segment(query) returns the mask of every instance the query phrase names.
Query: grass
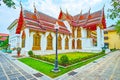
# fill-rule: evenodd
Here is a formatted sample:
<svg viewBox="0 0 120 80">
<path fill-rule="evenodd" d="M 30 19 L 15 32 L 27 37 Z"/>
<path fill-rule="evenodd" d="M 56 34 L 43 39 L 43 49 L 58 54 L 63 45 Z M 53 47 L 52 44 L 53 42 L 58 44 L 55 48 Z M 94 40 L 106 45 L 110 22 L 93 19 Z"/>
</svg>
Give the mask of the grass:
<svg viewBox="0 0 120 80">
<path fill-rule="evenodd" d="M 68 52 L 70 53 L 66 53 L 58 54 L 58 61 L 60 61 L 60 57 L 64 55 L 67 55 L 69 59 L 69 60 L 73 60 L 80 57 L 81 58 L 92 55 L 96 54 L 94 53 L 82 52 Z M 43 55 L 43 57 L 46 57 L 50 59 L 55 59 L 55 54 L 51 54 L 49 55 Z"/>
<path fill-rule="evenodd" d="M 52 64 L 50 64 L 37 60 L 36 60 L 32 58 L 22 58 L 18 60 L 26 64 L 34 69 L 35 69 L 53 78 L 54 78 L 63 74 L 67 72 L 75 69 L 87 64 L 105 55 L 106 54 L 101 54 L 103 55 L 100 55 L 96 57 L 89 59 L 83 62 L 78 63 L 78 64 L 65 68 L 61 67 L 59 67 L 60 71 L 61 72 L 56 73 L 52 72 L 52 71 L 54 67 Z"/>
</svg>

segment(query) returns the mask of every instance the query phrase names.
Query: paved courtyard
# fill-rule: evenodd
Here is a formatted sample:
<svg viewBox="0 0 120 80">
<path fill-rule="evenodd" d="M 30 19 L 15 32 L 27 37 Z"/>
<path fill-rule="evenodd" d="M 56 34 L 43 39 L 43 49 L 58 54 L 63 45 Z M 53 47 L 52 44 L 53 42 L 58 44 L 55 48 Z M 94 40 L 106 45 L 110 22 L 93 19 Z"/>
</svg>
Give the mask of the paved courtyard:
<svg viewBox="0 0 120 80">
<path fill-rule="evenodd" d="M 37 80 L 37 78 L 36 78 L 32 75 L 28 73 L 22 69 L 14 63 L 8 59 L 7 58 L 5 55 L 1 54 L 0 55 L 0 80 Z"/>
<path fill-rule="evenodd" d="M 91 63 L 87 65 L 72 71 L 71 73 L 73 73 L 71 76 L 69 73 L 65 75 L 58 78 L 56 79 L 58 80 L 62 80 L 60 79 L 65 80 L 120 80 L 120 51 L 116 51 L 116 52 L 109 53 L 108 55 L 102 58 Z"/>
<path fill-rule="evenodd" d="M 55 80 L 120 80 L 120 51 L 117 51 L 110 53 L 104 57 L 97 60 L 86 65 L 82 67 L 69 72 L 65 74 L 54 79 Z M 36 71 L 28 66 L 27 66 L 24 64 L 23 64 L 17 60 L 13 60 L 16 59 L 11 57 L 7 54 L 5 54 L 0 52 L 0 80 L 53 80 L 53 79 L 43 74 L 41 74 Z"/>
</svg>

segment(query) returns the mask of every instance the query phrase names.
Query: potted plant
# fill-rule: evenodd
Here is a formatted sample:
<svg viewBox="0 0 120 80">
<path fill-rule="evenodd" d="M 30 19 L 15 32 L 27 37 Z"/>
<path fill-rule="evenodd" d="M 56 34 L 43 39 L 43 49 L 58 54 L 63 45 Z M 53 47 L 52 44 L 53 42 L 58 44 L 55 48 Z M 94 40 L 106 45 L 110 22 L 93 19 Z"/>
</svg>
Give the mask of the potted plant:
<svg viewBox="0 0 120 80">
<path fill-rule="evenodd" d="M 20 57 L 21 48 L 19 47 L 17 47 L 17 56 Z"/>
</svg>

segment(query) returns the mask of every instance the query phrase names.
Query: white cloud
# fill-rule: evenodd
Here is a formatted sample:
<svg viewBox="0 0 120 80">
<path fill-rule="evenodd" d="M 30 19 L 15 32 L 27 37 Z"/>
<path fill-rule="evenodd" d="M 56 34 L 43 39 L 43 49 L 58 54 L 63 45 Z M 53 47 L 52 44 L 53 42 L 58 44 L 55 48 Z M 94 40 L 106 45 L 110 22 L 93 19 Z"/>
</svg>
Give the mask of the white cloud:
<svg viewBox="0 0 120 80">
<path fill-rule="evenodd" d="M 96 10 L 102 9 L 103 5 L 106 4 L 105 10 L 107 14 L 107 8 L 110 7 L 109 3 L 107 3 L 111 1 L 109 0 L 68 0 L 70 1 L 66 0 L 21 0 L 22 1 L 23 9 L 29 10 L 33 12 L 34 9 L 33 6 L 34 1 L 37 9 L 37 10 L 44 13 L 54 17 L 57 18 L 59 14 L 60 8 L 61 7 L 64 12 L 66 12 L 66 8 L 70 14 L 73 15 L 79 14 L 82 9 L 83 13 L 88 12 L 88 11 L 91 6 L 91 12 L 98 11 Z M 11 23 L 13 21 L 17 18 L 19 17 L 20 8 L 19 1 L 19 0 L 13 0 L 16 4 L 16 9 L 12 9 L 5 6 L 6 5 L 0 6 L 0 32 L 7 32 L 6 28 L 7 30 L 7 28 Z"/>
<path fill-rule="evenodd" d="M 7 33 L 8 33 L 7 28 L 17 17 L 18 19 L 19 13 L 19 8 L 14 9 L 12 8 L 7 8 L 9 7 L 2 5 L 4 6 L 0 6 L 0 32 Z"/>
</svg>

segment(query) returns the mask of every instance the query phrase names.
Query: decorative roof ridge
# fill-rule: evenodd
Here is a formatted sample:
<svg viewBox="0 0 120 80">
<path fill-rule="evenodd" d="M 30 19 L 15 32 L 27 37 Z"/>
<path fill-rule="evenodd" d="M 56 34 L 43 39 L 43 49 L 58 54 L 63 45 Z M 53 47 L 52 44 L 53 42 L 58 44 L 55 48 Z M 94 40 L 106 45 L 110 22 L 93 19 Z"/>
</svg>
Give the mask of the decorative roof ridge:
<svg viewBox="0 0 120 80">
<path fill-rule="evenodd" d="M 8 26 L 7 30 L 8 28 L 8 30 L 12 28 L 15 24 L 17 24 L 18 19 L 16 19 L 9 25 L 11 26 Z"/>
<path fill-rule="evenodd" d="M 57 20 L 57 19 L 49 15 L 42 12 L 38 11 L 39 14 L 41 14 L 45 15 L 49 17 Z"/>
<path fill-rule="evenodd" d="M 23 10 L 23 12 L 28 12 L 32 14 L 36 14 L 28 10 Z"/>
</svg>

